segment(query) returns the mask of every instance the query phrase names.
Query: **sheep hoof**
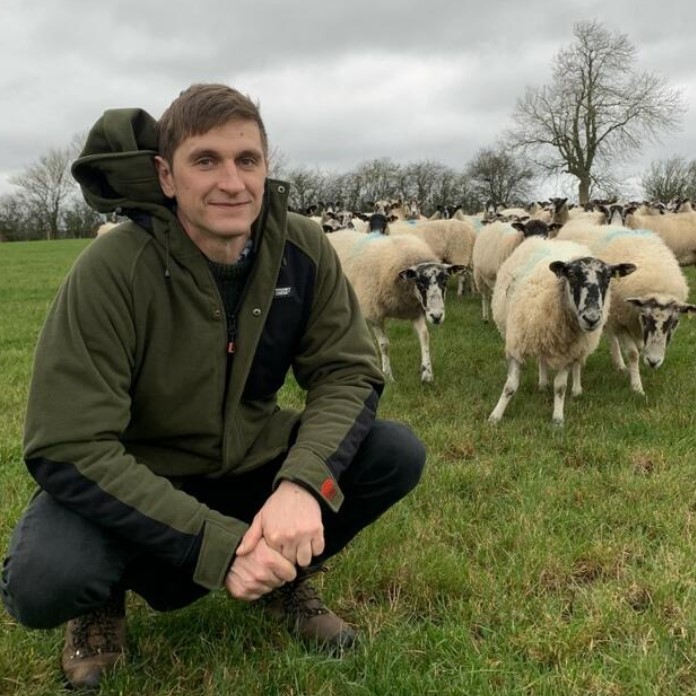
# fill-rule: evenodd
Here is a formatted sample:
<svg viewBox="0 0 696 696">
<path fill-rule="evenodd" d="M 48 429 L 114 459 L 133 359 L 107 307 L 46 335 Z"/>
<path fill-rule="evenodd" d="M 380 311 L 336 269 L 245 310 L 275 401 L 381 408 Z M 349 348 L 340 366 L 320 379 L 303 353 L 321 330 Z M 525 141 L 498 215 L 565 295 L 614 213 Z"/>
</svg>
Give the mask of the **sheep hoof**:
<svg viewBox="0 0 696 696">
<path fill-rule="evenodd" d="M 562 428 L 564 425 L 564 419 L 562 418 L 553 418 L 552 421 L 552 426 L 555 428 Z"/>
<path fill-rule="evenodd" d="M 488 419 L 488 422 L 492 425 L 496 425 L 500 423 L 501 421 L 501 417 L 493 414 L 491 414 Z"/>
</svg>

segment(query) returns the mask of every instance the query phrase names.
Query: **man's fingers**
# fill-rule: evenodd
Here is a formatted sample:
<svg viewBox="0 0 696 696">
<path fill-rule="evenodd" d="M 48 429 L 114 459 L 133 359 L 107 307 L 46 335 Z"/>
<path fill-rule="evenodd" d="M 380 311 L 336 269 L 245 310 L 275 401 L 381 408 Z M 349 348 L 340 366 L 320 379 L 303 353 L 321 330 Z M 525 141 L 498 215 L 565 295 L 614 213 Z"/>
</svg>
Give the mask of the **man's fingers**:
<svg viewBox="0 0 696 696">
<path fill-rule="evenodd" d="M 246 555 L 254 549 L 262 537 L 263 535 L 263 527 L 257 515 L 253 520 L 251 525 L 244 535 L 241 542 L 238 547 L 236 553 L 239 556 Z"/>
<path fill-rule="evenodd" d="M 316 534 L 312 539 L 311 544 L 311 552 L 313 556 L 318 556 L 324 552 L 325 547 L 325 543 L 323 533 L 322 533 L 317 536 Z"/>
</svg>

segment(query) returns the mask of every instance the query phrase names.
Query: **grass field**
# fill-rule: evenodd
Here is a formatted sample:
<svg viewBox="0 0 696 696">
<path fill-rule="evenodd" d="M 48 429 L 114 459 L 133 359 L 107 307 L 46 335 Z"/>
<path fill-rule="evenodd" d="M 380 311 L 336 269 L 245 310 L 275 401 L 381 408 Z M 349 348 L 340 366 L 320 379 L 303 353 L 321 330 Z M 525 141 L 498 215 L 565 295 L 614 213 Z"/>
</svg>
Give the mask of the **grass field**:
<svg viewBox="0 0 696 696">
<path fill-rule="evenodd" d="M 506 379 L 502 343 L 493 326 L 482 324 L 478 298 L 449 295 L 445 325 L 430 330 L 436 384 L 420 385 L 418 344 L 410 325 L 396 322 L 389 326 L 395 382 L 387 387 L 379 415 L 409 423 L 426 443 L 429 461 L 419 488 L 355 540 L 321 579 L 325 600 L 363 631 L 360 648 L 339 661 L 307 652 L 250 605 L 234 602 L 219 591 L 185 610 L 157 615 L 136 597 L 129 598 L 129 667 L 106 680 L 102 694 L 167 695 L 356 695 L 589 694 L 624 695 L 696 693 L 696 435 L 694 431 L 696 321 L 683 320 L 662 367 L 654 373 L 641 365 L 646 399 L 630 392 L 627 378 L 612 370 L 605 341 L 589 360 L 583 379 L 585 394 L 566 401 L 566 427 L 551 427 L 551 395 L 536 392 L 536 367 L 527 365 L 519 391 L 497 428 L 486 422 Z M 35 338 L 54 292 L 84 241 L 0 244 L 0 545 L 3 549 L 33 487 L 21 459 L 21 426 Z M 62 693 L 58 663 L 63 631 L 27 631 L 0 610 L 0 694 L 44 695 Z M 301 406 L 301 395 L 292 383 L 283 392 L 284 403 Z M 696 285 L 696 272 L 687 270 L 690 285 Z"/>
</svg>

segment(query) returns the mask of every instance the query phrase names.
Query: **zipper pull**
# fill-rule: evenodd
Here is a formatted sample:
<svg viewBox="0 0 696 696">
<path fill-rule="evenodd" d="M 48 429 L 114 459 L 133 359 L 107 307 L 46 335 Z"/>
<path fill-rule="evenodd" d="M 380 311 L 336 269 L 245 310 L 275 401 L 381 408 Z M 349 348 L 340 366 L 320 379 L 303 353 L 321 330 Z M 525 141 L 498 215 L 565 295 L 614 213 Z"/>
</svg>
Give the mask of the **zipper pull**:
<svg viewBox="0 0 696 696">
<path fill-rule="evenodd" d="M 228 335 L 227 354 L 233 354 L 236 349 L 236 316 L 233 316 L 228 319 Z"/>
</svg>

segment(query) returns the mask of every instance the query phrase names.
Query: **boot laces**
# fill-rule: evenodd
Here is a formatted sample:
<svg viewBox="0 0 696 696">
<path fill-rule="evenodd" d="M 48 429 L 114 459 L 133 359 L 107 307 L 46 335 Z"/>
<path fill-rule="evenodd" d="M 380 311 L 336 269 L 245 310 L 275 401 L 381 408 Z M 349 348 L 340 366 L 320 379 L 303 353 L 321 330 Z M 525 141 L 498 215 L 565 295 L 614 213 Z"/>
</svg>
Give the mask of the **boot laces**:
<svg viewBox="0 0 696 696">
<path fill-rule="evenodd" d="M 306 579 L 294 586 L 288 586 L 285 598 L 285 606 L 288 613 L 295 616 L 306 618 L 310 618 L 329 613 L 328 609 L 324 604 L 316 588 Z"/>
<path fill-rule="evenodd" d="M 104 653 L 119 652 L 123 649 L 118 629 L 118 621 L 124 617 L 123 601 L 118 599 L 111 599 L 106 604 L 90 613 L 75 619 L 72 632 L 75 656 L 84 657 Z"/>
</svg>

